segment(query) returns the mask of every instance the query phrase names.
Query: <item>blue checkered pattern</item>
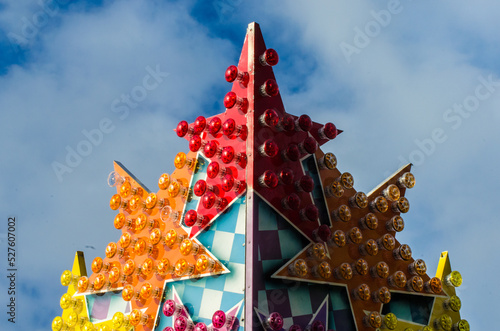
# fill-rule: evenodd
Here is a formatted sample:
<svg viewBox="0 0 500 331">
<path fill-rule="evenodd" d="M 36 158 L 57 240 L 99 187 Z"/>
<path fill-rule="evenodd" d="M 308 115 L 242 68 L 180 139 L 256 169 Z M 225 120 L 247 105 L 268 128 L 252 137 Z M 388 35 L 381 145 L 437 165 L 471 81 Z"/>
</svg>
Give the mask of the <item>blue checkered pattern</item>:
<svg viewBox="0 0 500 331">
<path fill-rule="evenodd" d="M 234 201 L 225 213 L 221 214 L 209 228 L 199 234 L 197 238 L 215 257 L 229 269 L 230 273 L 212 277 L 207 277 L 196 280 L 186 280 L 178 282 L 167 283 L 167 292 L 166 299 L 171 298 L 172 288 L 176 290 L 194 322 L 203 322 L 209 325 L 214 312 L 218 310 L 228 311 L 244 299 L 245 269 L 245 220 L 246 216 L 245 195 Z M 172 326 L 172 319 L 165 316 L 160 310 L 159 316 L 160 320 L 157 330 L 162 330 L 167 326 Z M 244 308 L 241 308 L 238 316 L 241 320 Z M 243 330 L 243 325 L 239 328 Z"/>
</svg>

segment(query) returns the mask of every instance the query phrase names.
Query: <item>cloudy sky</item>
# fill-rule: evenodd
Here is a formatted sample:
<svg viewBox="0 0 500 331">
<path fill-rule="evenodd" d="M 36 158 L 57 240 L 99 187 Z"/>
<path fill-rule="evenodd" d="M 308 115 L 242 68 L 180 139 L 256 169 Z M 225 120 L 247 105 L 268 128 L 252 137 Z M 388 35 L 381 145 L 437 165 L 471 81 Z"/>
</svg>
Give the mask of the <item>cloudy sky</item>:
<svg viewBox="0 0 500 331">
<path fill-rule="evenodd" d="M 16 217 L 16 242 L 18 323 L 15 330 L 47 330 L 53 317 L 60 314 L 59 299 L 64 291 L 58 280 L 62 271 L 71 267 L 76 250 L 84 250 L 88 266 L 95 256 L 103 256 L 106 244 L 119 238 L 108 203 L 113 191 L 105 182 L 117 159 L 154 191 L 160 174 L 172 171 L 174 154 L 187 150 L 187 143 L 171 131 L 180 120 L 192 121 L 199 115 L 209 116 L 223 111 L 222 99 L 231 86 L 222 77 L 227 66 L 237 63 L 248 23 L 259 22 L 267 45 L 277 50 L 281 61 L 274 69 L 287 112 L 297 115 L 308 113 L 317 122 L 333 122 L 345 132 L 322 149 L 337 154 L 339 170 L 353 173 L 356 189 L 367 192 L 408 161 L 413 163 L 417 186 L 407 193 L 412 208 L 405 216 L 406 228 L 397 238 L 412 247 L 414 257 L 424 259 L 433 275 L 441 252 L 448 249 L 453 269 L 460 271 L 465 280 L 458 292 L 463 304 L 462 317 L 470 321 L 473 330 L 485 330 L 498 323 L 493 312 L 499 309 L 496 284 L 500 268 L 496 253 L 499 229 L 498 212 L 500 117 L 500 41 L 499 2 L 493 0 L 389 1 L 248 1 L 236 0 L 184 1 L 140 0 L 134 1 L 0 0 L 0 145 L 2 152 L 0 184 L 1 308 L 0 329 L 6 325 L 6 265 L 7 217 Z"/>
</svg>

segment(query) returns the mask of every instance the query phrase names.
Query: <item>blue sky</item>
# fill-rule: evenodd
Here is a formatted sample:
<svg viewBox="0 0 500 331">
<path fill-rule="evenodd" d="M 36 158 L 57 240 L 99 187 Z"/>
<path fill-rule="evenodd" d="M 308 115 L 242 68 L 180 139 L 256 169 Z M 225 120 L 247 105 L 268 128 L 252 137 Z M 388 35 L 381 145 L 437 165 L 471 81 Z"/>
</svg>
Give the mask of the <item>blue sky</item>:
<svg viewBox="0 0 500 331">
<path fill-rule="evenodd" d="M 412 247 L 414 257 L 424 259 L 433 275 L 441 252 L 449 250 L 452 267 L 462 273 L 465 282 L 457 291 L 463 302 L 462 317 L 470 321 L 473 330 L 485 330 L 496 323 L 495 309 L 499 309 L 494 288 L 500 269 L 495 251 L 500 227 L 496 209 L 498 199 L 500 122 L 500 59 L 499 21 L 500 3 L 491 0 L 465 1 L 293 1 L 277 2 L 230 0 L 198 1 L 78 1 L 62 0 L 30 1 L 0 0 L 0 124 L 2 157 L 0 183 L 2 218 L 16 217 L 18 245 L 18 330 L 45 330 L 54 316 L 60 314 L 59 299 L 64 290 L 59 283 L 60 272 L 71 267 L 75 251 L 84 250 L 88 265 L 95 256 L 102 256 L 107 243 L 118 239 L 108 201 L 113 192 L 105 180 L 117 159 L 153 190 L 160 174 L 172 171 L 174 154 L 187 150 L 187 144 L 171 131 L 180 120 L 192 121 L 199 115 L 208 116 L 223 111 L 222 99 L 230 87 L 222 77 L 227 66 L 237 63 L 248 23 L 259 22 L 267 45 L 277 50 L 281 61 L 274 69 L 287 112 L 298 115 L 306 113 L 319 122 L 333 122 L 345 132 L 321 149 L 337 154 L 339 170 L 352 172 L 357 190 L 368 192 L 405 162 L 413 162 L 417 186 L 407 193 L 411 207 L 405 218 L 406 228 L 397 238 Z M 2 276 L 5 271 L 7 226 L 0 227 Z M 1 307 L 6 297 L 6 282 L 0 282 Z M 66 172 L 54 171 L 55 162 L 67 166 Z M 78 157 L 68 156 L 79 148 L 85 155 Z M 6 322 L 3 311 L 0 326 L 3 330 Z"/>
</svg>

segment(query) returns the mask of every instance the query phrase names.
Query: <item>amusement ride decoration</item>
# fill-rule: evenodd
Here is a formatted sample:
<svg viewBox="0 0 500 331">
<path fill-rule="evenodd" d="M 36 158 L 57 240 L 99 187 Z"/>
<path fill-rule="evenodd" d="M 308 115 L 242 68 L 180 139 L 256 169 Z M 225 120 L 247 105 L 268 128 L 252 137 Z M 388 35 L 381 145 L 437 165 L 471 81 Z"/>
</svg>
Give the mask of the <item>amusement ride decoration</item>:
<svg viewBox="0 0 500 331">
<path fill-rule="evenodd" d="M 447 252 L 442 253 L 436 276 L 429 276 L 424 260 L 413 258 L 410 246 L 396 240 L 396 234 L 404 229 L 403 215 L 410 210 L 405 193 L 416 184 L 409 165 L 404 166 L 368 194 L 355 190 L 352 174 L 337 169 L 337 159 L 333 153 L 324 153 L 319 147 L 342 133 L 333 123 L 318 124 L 307 115 L 295 116 L 285 111 L 272 68 L 280 61 L 276 51 L 266 47 L 258 24 L 252 22 L 248 29 L 238 65 L 230 65 L 224 74 L 232 89 L 223 98 L 224 112 L 208 118 L 200 115 L 191 123 L 180 121 L 174 133 L 188 141 L 189 151 L 179 153 L 174 157 L 175 172 L 159 176 L 158 190 L 149 190 L 117 161 L 107 183 L 116 189 L 108 204 L 117 213 L 113 224 L 121 234 L 108 244 L 102 258 L 97 256 L 91 263 L 91 274 L 87 275 L 83 253 L 77 252 L 72 271 L 63 271 L 60 282 L 69 289 L 61 298 L 62 315 L 53 319 L 52 330 L 109 331 L 113 330 L 222 331 L 248 328 L 254 330 L 325 331 L 377 330 L 469 330 L 468 322 L 460 317 L 461 303 L 454 290 L 463 280 L 458 272 L 451 269 Z"/>
</svg>

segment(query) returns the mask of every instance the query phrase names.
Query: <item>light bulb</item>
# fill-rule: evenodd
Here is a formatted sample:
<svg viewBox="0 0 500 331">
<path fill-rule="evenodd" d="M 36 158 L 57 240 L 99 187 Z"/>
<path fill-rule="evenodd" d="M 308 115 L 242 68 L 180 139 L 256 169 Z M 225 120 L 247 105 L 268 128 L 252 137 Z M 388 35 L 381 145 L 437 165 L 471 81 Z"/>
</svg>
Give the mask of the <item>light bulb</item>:
<svg viewBox="0 0 500 331">
<path fill-rule="evenodd" d="M 295 120 L 295 130 L 299 131 L 303 131 L 307 132 L 311 130 L 313 124 L 311 118 L 307 115 L 304 114 Z"/>
<path fill-rule="evenodd" d="M 279 94 L 279 88 L 275 80 L 273 79 L 267 79 L 264 83 L 260 88 L 261 95 L 267 97 L 273 97 Z"/>
<path fill-rule="evenodd" d="M 275 109 L 266 109 L 262 115 L 259 118 L 260 123 L 264 126 L 272 127 L 276 127 L 278 125 L 279 121 L 279 116 Z"/>
<path fill-rule="evenodd" d="M 337 136 L 338 132 L 336 126 L 332 123 L 326 123 L 323 127 L 318 130 L 318 134 L 321 139 L 329 139 L 329 140 L 333 139 Z"/>
<path fill-rule="evenodd" d="M 219 132 L 222 126 L 222 122 L 220 118 L 219 117 L 215 117 L 211 119 L 208 125 L 208 131 L 215 137 Z"/>
<path fill-rule="evenodd" d="M 198 135 L 202 133 L 205 130 L 206 126 L 206 121 L 205 117 L 201 116 L 198 116 L 195 121 L 193 125 L 193 133 L 194 135 Z"/>
<path fill-rule="evenodd" d="M 267 49 L 259 58 L 260 63 L 265 66 L 273 66 L 277 64 L 279 60 L 279 58 L 278 54 L 275 50 L 270 48 L 271 49 Z"/>
<path fill-rule="evenodd" d="M 125 178 L 119 175 L 119 173 L 113 171 L 109 174 L 108 179 L 108 185 L 111 187 L 113 187 L 121 185 L 125 180 Z"/>
<path fill-rule="evenodd" d="M 188 133 L 189 129 L 189 125 L 186 120 L 185 122 L 184 120 L 182 121 L 180 121 L 175 130 L 177 134 L 179 137 L 183 137 Z"/>
</svg>

